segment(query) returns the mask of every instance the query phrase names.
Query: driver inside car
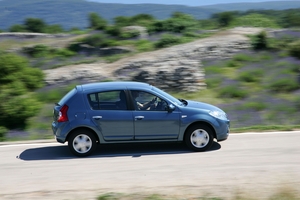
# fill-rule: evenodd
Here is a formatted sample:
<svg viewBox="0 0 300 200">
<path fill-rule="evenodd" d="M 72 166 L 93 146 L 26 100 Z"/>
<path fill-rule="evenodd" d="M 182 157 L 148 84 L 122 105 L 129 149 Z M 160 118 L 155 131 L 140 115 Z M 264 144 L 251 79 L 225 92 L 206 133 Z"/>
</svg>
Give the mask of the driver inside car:
<svg viewBox="0 0 300 200">
<path fill-rule="evenodd" d="M 134 99 L 135 110 L 154 110 L 157 105 L 157 97 L 147 93 L 136 91 L 131 91 L 133 99 Z M 141 103 L 140 101 L 141 99 L 145 99 L 145 100 L 149 99 L 150 96 L 152 96 L 152 100 L 148 101 L 149 102 Z M 142 97 L 140 99 L 140 93 L 142 93 Z"/>
</svg>

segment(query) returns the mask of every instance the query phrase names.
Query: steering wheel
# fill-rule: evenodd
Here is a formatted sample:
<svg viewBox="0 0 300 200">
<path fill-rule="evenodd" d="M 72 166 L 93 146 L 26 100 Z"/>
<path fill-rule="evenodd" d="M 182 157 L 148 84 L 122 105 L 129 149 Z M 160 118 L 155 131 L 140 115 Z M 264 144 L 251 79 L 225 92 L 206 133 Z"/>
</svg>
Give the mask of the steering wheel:
<svg viewBox="0 0 300 200">
<path fill-rule="evenodd" d="M 150 110 L 156 110 L 158 103 L 157 97 L 155 97 L 151 102 Z"/>
</svg>

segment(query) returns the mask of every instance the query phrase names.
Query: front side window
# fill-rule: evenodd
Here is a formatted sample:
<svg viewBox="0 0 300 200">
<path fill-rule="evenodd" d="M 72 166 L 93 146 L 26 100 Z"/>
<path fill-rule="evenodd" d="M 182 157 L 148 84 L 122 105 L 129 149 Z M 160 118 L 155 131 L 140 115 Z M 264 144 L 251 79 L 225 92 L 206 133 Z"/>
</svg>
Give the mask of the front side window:
<svg viewBox="0 0 300 200">
<path fill-rule="evenodd" d="M 142 91 L 133 90 L 132 92 L 131 90 L 131 94 L 133 98 L 135 110 L 158 111 L 165 111 L 167 108 L 167 102 L 159 97 L 150 93 Z"/>
<path fill-rule="evenodd" d="M 116 91 L 107 91 L 103 92 L 95 93 L 88 94 L 88 98 L 90 106 L 93 110 L 127 110 L 127 102 L 125 93 L 123 90 L 120 90 Z"/>
</svg>

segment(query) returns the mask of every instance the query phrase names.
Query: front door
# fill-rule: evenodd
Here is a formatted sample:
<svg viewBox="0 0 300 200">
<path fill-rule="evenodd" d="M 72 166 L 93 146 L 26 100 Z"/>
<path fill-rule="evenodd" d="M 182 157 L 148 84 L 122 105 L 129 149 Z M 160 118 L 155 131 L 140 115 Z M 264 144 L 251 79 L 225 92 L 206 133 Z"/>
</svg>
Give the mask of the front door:
<svg viewBox="0 0 300 200">
<path fill-rule="evenodd" d="M 179 112 L 175 111 L 169 113 L 166 111 L 135 111 L 133 112 L 134 118 L 135 136 L 135 140 L 145 140 L 168 139 L 174 139 L 178 138 L 179 132 L 179 125 L 180 127 L 179 120 Z"/>
<path fill-rule="evenodd" d="M 131 92 L 133 108 L 134 108 L 133 114 L 134 122 L 135 133 L 134 138 L 136 140 L 153 140 L 170 139 L 174 139 L 178 138 L 179 133 L 180 121 L 179 116 L 180 118 L 180 112 L 175 110 L 172 112 L 168 112 L 167 109 L 168 104 L 167 101 L 151 93 L 143 91 L 132 90 Z"/>
</svg>

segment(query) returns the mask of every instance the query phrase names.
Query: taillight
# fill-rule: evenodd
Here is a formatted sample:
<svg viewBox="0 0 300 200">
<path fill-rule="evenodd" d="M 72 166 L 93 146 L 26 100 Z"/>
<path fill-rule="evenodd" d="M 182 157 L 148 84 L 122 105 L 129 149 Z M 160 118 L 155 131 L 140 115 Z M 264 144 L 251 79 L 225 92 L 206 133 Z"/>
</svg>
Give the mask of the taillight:
<svg viewBox="0 0 300 200">
<path fill-rule="evenodd" d="M 69 106 L 65 105 L 60 109 L 59 114 L 57 121 L 60 122 L 64 122 L 68 121 L 67 110 L 68 112 L 68 107 Z"/>
</svg>

